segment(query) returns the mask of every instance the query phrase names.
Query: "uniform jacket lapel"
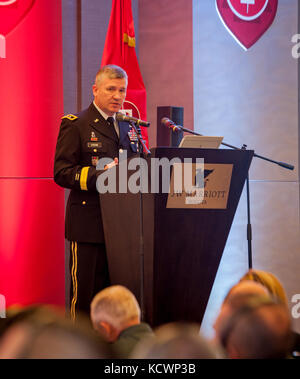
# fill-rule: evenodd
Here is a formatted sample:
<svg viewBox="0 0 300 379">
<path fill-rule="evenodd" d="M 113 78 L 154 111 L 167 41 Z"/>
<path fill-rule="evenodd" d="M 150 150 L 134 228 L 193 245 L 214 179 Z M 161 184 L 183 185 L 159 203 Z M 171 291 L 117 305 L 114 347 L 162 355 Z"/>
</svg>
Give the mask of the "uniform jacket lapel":
<svg viewBox="0 0 300 379">
<path fill-rule="evenodd" d="M 119 121 L 118 123 L 119 125 L 120 137 L 120 144 L 121 146 L 126 145 L 125 141 L 129 139 L 128 133 L 130 129 L 130 124 L 127 122 Z"/>
<path fill-rule="evenodd" d="M 110 129 L 111 127 L 103 117 L 98 111 L 92 103 L 89 108 L 89 114 L 90 118 L 89 122 L 91 126 L 101 134 L 110 139 L 117 141 L 117 137 L 115 132 Z"/>
</svg>

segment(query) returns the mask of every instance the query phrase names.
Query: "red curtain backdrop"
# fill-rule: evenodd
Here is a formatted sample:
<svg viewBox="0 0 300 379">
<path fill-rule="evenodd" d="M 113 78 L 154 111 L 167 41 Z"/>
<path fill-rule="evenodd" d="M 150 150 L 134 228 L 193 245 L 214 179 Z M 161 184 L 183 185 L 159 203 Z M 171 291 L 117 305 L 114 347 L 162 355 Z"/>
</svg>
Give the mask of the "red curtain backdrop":
<svg viewBox="0 0 300 379">
<path fill-rule="evenodd" d="M 124 109 L 130 109 L 132 113 L 132 116 L 145 120 L 147 119 L 146 114 L 146 90 L 140 70 L 135 49 L 135 34 L 131 0 L 113 0 L 111 13 L 102 59 L 101 66 L 108 64 L 115 64 L 123 68 L 128 73 L 128 86 L 126 100 L 124 104 Z M 148 136 L 146 128 L 141 128 L 142 135 L 148 146 Z"/>
<path fill-rule="evenodd" d="M 0 137 L 1 143 L 0 160 L 0 294 L 5 296 L 7 305 L 41 303 L 64 304 L 64 191 L 53 183 L 53 163 L 56 140 L 63 109 L 61 1 L 43 0 L 29 1 L 25 0 L 18 0 L 13 4 L 0 7 L 0 34 L 4 35 L 6 40 L 6 51 L 5 58 L 0 58 Z"/>
</svg>

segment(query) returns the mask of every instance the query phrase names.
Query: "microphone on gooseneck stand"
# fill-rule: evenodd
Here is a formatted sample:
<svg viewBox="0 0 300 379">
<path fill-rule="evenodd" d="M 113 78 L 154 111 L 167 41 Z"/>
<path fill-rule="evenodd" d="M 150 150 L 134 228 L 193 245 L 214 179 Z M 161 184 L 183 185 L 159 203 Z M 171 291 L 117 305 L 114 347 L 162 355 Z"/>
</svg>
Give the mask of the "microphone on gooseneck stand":
<svg viewBox="0 0 300 379">
<path fill-rule="evenodd" d="M 137 124 L 139 126 L 148 127 L 150 126 L 150 122 L 141 120 L 137 118 L 129 116 L 120 112 L 119 111 L 116 115 L 116 120 L 119 121 L 133 122 Z"/>
<path fill-rule="evenodd" d="M 182 127 L 178 125 L 176 125 L 173 121 L 166 117 L 165 117 L 161 119 L 161 124 L 162 124 L 168 128 L 172 129 L 174 133 L 175 132 L 178 132 L 182 130 Z"/>
</svg>

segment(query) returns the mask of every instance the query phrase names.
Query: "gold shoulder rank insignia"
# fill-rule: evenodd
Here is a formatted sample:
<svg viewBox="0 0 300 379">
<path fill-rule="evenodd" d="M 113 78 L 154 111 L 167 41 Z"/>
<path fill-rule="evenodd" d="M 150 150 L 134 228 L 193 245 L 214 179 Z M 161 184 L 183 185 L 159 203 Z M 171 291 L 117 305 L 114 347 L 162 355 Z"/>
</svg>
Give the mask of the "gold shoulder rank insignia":
<svg viewBox="0 0 300 379">
<path fill-rule="evenodd" d="M 69 114 L 62 117 L 62 119 L 65 119 L 66 118 L 70 120 L 71 121 L 73 121 L 77 119 L 78 117 L 72 114 Z"/>
</svg>

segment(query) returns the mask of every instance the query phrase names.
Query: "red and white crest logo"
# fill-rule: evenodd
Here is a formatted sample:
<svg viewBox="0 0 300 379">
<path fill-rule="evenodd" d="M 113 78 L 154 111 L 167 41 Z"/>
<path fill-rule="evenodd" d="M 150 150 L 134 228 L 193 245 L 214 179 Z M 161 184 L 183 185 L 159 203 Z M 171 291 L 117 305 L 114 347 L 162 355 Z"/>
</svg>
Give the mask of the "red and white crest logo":
<svg viewBox="0 0 300 379">
<path fill-rule="evenodd" d="M 1 0 L 0 2 L 0 6 L 5 6 L 10 5 L 17 2 L 17 0 Z"/>
<path fill-rule="evenodd" d="M 276 15 L 278 0 L 216 0 L 216 7 L 219 15 L 225 26 L 241 46 L 247 50 L 260 38 L 271 25 Z"/>
<path fill-rule="evenodd" d="M 137 106 L 132 102 L 128 100 L 125 99 L 123 106 L 123 108 L 119 111 L 131 117 L 135 117 L 136 118 L 141 119 L 141 115 L 139 110 Z"/>
<path fill-rule="evenodd" d="M 31 9 L 35 1 L 36 0 L 0 0 L 0 58 L 6 58 L 6 36 L 15 29 L 15 28 L 25 17 Z"/>
</svg>

